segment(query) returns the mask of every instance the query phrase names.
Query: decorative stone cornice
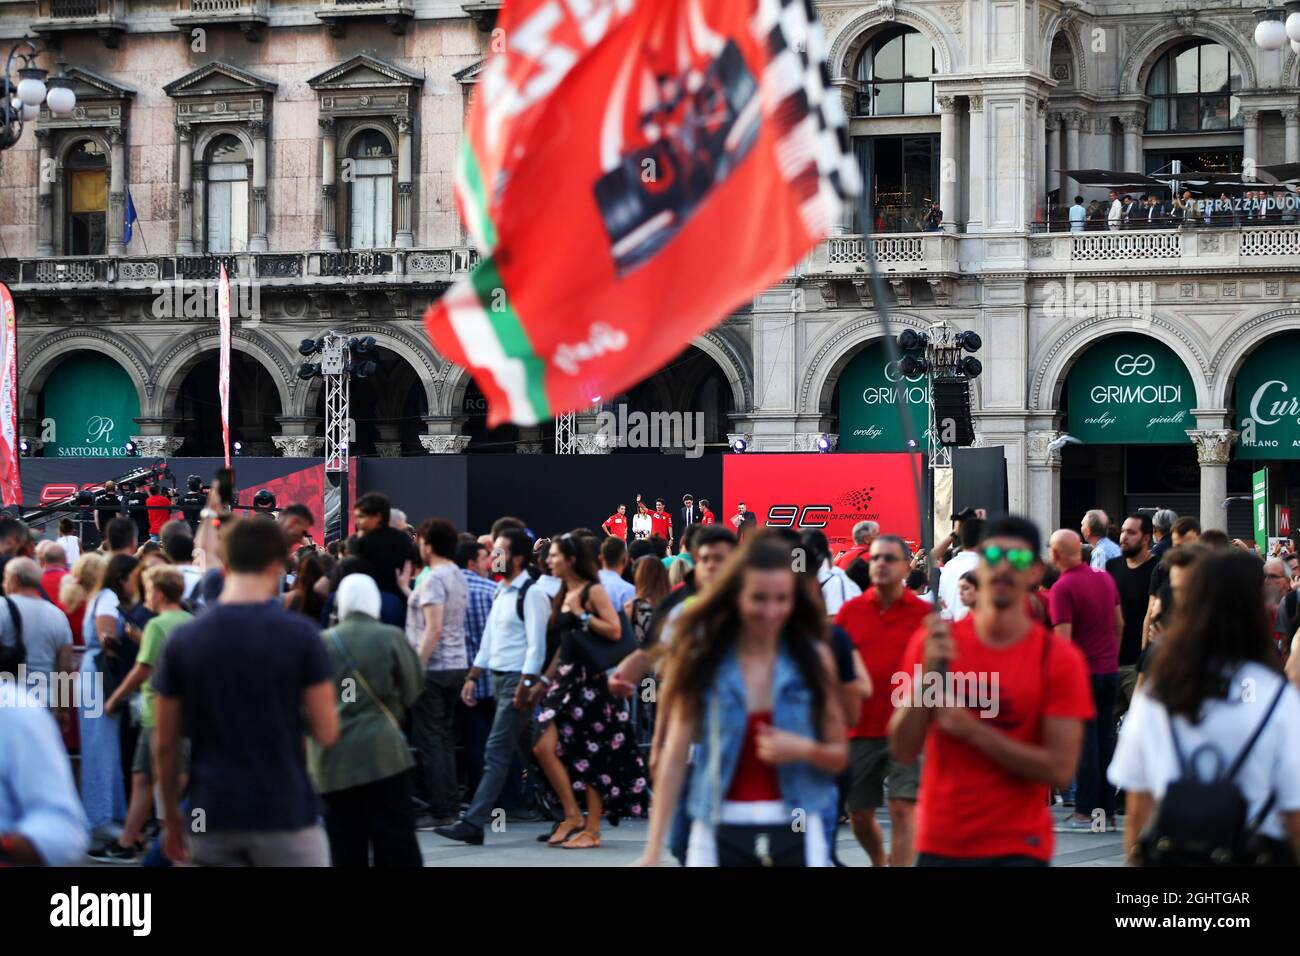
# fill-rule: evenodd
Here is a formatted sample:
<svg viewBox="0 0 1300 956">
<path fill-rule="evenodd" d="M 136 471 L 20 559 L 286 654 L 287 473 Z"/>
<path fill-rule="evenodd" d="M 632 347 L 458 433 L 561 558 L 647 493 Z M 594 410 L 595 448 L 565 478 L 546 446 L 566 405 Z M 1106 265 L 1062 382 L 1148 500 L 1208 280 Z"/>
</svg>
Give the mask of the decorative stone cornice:
<svg viewBox="0 0 1300 956">
<path fill-rule="evenodd" d="M 1202 465 L 1227 465 L 1230 459 L 1232 448 L 1239 436 L 1239 432 L 1231 429 L 1193 429 L 1185 432 L 1196 447 L 1198 463 Z"/>
<path fill-rule="evenodd" d="M 148 458 L 164 458 L 173 456 L 184 443 L 185 439 L 181 436 L 139 435 L 130 437 L 139 455 Z"/>
</svg>

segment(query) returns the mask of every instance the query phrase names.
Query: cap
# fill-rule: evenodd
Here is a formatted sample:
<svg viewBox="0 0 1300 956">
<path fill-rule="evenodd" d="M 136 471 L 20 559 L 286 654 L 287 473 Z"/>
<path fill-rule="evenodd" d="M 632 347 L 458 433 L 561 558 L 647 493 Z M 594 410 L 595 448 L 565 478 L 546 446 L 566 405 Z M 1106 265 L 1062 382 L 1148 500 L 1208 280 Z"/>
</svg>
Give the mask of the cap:
<svg viewBox="0 0 1300 956">
<path fill-rule="evenodd" d="M 974 508 L 967 507 L 958 513 L 951 515 L 950 520 L 953 521 L 958 521 L 968 519 L 973 519 L 978 517 L 977 513 Z"/>
</svg>

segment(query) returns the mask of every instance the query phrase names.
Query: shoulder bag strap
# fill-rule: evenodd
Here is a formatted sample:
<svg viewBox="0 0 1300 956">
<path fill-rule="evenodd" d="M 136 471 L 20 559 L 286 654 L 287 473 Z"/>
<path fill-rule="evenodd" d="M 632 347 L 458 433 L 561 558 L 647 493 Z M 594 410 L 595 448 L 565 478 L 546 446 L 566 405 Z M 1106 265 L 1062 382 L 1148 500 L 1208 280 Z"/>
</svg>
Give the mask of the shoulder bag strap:
<svg viewBox="0 0 1300 956">
<path fill-rule="evenodd" d="M 709 780 L 711 801 L 710 810 L 710 824 L 716 828 L 720 818 L 722 796 L 720 786 L 720 745 L 721 737 L 720 696 L 715 685 L 710 701 L 708 720 L 709 748 L 709 758 L 707 771 Z"/>
<path fill-rule="evenodd" d="M 340 639 L 336 629 L 331 629 L 326 632 L 351 671 L 357 678 L 371 698 L 398 732 L 402 733 L 400 724 L 390 710 L 373 690 Z"/>
<path fill-rule="evenodd" d="M 25 644 L 23 638 L 23 621 L 15 602 L 8 595 L 4 595 L 4 600 L 7 606 L 14 625 L 15 636 L 14 645 L 17 652 L 25 658 Z"/>
<path fill-rule="evenodd" d="M 1233 780 L 1266 727 L 1288 686 L 1288 682 L 1284 678 L 1277 692 L 1274 696 L 1263 718 L 1222 780 L 1227 781 Z"/>
</svg>

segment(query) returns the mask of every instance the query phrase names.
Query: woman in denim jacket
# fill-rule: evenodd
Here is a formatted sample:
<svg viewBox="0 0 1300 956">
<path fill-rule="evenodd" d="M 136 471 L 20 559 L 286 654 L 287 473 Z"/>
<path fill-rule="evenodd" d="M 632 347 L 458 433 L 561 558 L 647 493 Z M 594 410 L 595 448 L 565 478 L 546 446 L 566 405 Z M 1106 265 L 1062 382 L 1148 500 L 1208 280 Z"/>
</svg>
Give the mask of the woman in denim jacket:
<svg viewBox="0 0 1300 956">
<path fill-rule="evenodd" d="M 844 718 L 836 692 L 833 662 L 826 641 L 826 619 L 815 587 L 794 572 L 791 546 L 767 531 L 750 536 L 722 571 L 720 578 L 683 613 L 671 651 L 660 702 L 667 721 L 663 752 L 659 760 L 649 835 L 640 865 L 656 865 L 682 790 L 692 740 L 697 742 L 684 798 L 692 822 L 687 866 L 829 866 L 830 851 L 822 817 L 836 804 L 835 778 L 849 759 Z"/>
</svg>

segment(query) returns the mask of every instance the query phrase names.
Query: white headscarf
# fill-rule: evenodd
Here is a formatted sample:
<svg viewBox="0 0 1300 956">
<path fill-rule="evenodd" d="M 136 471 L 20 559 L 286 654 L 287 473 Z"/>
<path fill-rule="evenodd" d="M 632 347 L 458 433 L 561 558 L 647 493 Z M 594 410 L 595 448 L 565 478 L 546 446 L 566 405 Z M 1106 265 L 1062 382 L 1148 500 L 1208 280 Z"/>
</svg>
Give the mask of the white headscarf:
<svg viewBox="0 0 1300 956">
<path fill-rule="evenodd" d="M 381 598 L 379 590 L 373 578 L 366 574 L 352 573 L 342 578 L 338 587 L 336 601 L 339 621 L 354 613 L 361 613 L 378 620 L 381 614 Z"/>
</svg>

